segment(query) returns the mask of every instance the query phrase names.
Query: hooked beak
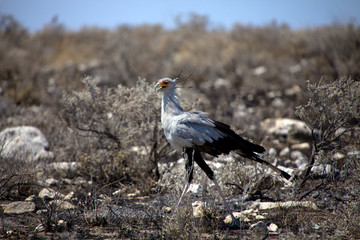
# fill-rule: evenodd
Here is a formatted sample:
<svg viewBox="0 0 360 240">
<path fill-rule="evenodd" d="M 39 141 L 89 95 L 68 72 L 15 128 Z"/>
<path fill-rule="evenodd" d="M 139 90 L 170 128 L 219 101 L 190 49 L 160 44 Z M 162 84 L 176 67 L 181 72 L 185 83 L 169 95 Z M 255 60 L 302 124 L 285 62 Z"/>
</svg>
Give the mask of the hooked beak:
<svg viewBox="0 0 360 240">
<path fill-rule="evenodd" d="M 162 89 L 162 87 L 158 82 L 154 87 L 157 93 L 158 92 Z"/>
</svg>

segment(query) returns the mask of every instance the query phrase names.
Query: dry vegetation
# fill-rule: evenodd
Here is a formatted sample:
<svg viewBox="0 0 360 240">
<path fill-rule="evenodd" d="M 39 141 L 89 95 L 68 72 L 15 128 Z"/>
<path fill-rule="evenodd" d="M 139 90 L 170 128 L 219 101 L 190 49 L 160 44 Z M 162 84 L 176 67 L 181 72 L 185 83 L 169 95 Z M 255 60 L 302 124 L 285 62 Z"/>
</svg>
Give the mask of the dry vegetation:
<svg viewBox="0 0 360 240">
<path fill-rule="evenodd" d="M 62 209 L 46 200 L 35 197 L 36 211 L 22 215 L 6 214 L 0 211 L 0 238 L 61 239 L 110 239 L 114 238 L 141 239 L 220 239 L 257 238 L 250 230 L 249 223 L 242 223 L 241 228 L 230 229 L 223 222 L 225 213 L 215 192 L 204 187 L 200 197 L 210 206 L 201 220 L 192 216 L 191 201 L 173 216 L 167 207 L 173 207 L 182 187 L 182 175 L 159 167 L 172 165 L 180 156 L 171 151 L 164 138 L 160 126 L 160 100 L 153 89 L 154 82 L 161 77 L 174 77 L 180 72 L 192 75 L 182 92 L 183 97 L 189 105 L 210 113 L 213 118 L 230 124 L 239 132 L 256 142 L 262 142 L 266 148 L 280 148 L 258 126 L 264 118 L 293 118 L 303 120 L 312 132 L 311 151 L 305 152 L 310 162 L 290 187 L 283 187 L 263 172 L 247 178 L 245 162 L 227 163 L 224 176 L 219 176 L 228 199 L 241 199 L 240 203 L 232 203 L 232 208 L 238 212 L 252 200 L 307 200 L 315 202 L 320 207 L 318 211 L 278 209 L 267 213 L 266 224 L 275 223 L 282 231 L 277 235 L 270 235 L 270 239 L 360 239 L 360 166 L 359 162 L 360 140 L 360 27 L 353 25 L 334 25 L 295 31 L 284 25 L 271 24 L 263 27 L 236 25 L 230 30 L 208 29 L 207 17 L 195 16 L 187 22 L 180 22 L 175 30 L 167 30 L 160 26 L 147 25 L 135 27 L 120 26 L 114 31 L 92 28 L 87 28 L 74 32 L 67 31 L 62 25 L 55 22 L 50 23 L 41 31 L 31 34 L 10 16 L 0 16 L 0 130 L 14 126 L 28 125 L 37 127 L 45 134 L 55 157 L 45 162 L 33 163 L 0 159 L 0 204 L 23 200 L 32 194 L 37 195 L 46 184 L 45 180 L 51 178 L 59 180 L 50 187 L 65 195 L 74 192 L 70 200 L 76 209 Z M 77 171 L 58 171 L 48 167 L 53 162 L 77 162 Z M 316 164 L 330 167 L 327 175 L 313 175 L 311 169 Z M 195 175 L 203 185 L 207 185 L 206 177 L 199 170 Z M 112 194 L 120 188 L 121 194 Z M 342 158 L 334 157 L 341 152 Z M 189 196 L 193 200 L 200 196 Z M 35 230 L 41 224 L 42 230 Z"/>
</svg>

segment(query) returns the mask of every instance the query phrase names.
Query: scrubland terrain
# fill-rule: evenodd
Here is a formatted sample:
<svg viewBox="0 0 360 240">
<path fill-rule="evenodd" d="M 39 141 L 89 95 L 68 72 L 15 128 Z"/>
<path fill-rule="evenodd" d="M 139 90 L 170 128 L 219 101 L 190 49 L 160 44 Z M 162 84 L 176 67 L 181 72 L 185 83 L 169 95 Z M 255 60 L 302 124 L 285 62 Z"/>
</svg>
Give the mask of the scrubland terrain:
<svg viewBox="0 0 360 240">
<path fill-rule="evenodd" d="M 147 25 L 134 27 L 120 26 L 114 30 L 86 28 L 74 32 L 55 22 L 50 23 L 40 31 L 31 34 L 10 16 L 0 16 L 0 132 L 0 237 L 11 239 L 275 239 L 360 239 L 360 27 L 353 25 L 334 25 L 294 31 L 285 25 L 271 24 L 261 27 L 238 25 L 229 30 L 208 28 L 207 17 L 195 16 L 187 22 L 180 22 L 175 30 L 168 30 L 159 25 Z M 295 176 L 288 182 L 265 167 L 254 164 L 235 155 L 223 156 L 216 159 L 205 156 L 215 173 L 235 215 L 239 218 L 240 226 L 233 227 L 227 222 L 225 209 L 214 187 L 202 171 L 196 168 L 194 183 L 179 209 L 174 212 L 174 206 L 183 188 L 185 168 L 180 153 L 175 153 L 168 145 L 162 133 L 160 122 L 160 98 L 152 88 L 159 78 L 177 76 L 181 71 L 183 76 L 191 76 L 180 90 L 184 107 L 208 112 L 212 118 L 229 124 L 243 137 L 264 146 L 269 151 L 262 157 Z M 36 128 L 12 128 L 29 125 Z"/>
</svg>

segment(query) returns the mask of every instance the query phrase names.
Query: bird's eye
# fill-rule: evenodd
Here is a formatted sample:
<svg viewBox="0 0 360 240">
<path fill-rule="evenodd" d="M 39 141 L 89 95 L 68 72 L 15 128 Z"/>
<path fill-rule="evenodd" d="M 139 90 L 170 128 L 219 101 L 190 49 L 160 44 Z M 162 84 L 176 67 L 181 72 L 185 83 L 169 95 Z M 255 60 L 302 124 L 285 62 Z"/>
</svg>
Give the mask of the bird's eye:
<svg viewBox="0 0 360 240">
<path fill-rule="evenodd" d="M 163 83 L 166 85 L 170 84 L 169 83 L 169 81 L 164 81 Z"/>
</svg>

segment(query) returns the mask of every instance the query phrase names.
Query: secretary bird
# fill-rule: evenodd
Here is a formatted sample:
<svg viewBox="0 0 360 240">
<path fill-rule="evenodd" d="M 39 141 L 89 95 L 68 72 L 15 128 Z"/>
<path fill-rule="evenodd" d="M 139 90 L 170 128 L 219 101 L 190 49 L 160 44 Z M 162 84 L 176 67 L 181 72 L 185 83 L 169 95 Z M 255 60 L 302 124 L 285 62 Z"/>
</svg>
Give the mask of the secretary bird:
<svg viewBox="0 0 360 240">
<path fill-rule="evenodd" d="M 266 151 L 262 146 L 252 143 L 244 139 L 237 134 L 226 124 L 211 119 L 207 117 L 207 113 L 195 111 L 186 111 L 179 105 L 179 97 L 176 91 L 178 84 L 185 81 L 186 79 L 177 78 L 173 79 L 169 78 L 163 78 L 158 81 L 155 86 L 156 91 L 162 93 L 161 121 L 165 136 L 170 145 L 178 151 L 183 151 L 185 161 L 186 175 L 187 182 L 176 206 L 177 209 L 188 189 L 193 178 L 193 162 L 195 161 L 206 174 L 214 183 L 232 219 L 232 224 L 236 224 L 236 220 L 220 188 L 213 171 L 205 162 L 201 154 L 202 152 L 207 153 L 215 157 L 221 154 L 229 154 L 232 150 L 244 157 L 268 166 L 286 179 L 290 179 L 290 175 L 264 160 L 259 157 L 258 153 L 262 153 Z"/>
</svg>

